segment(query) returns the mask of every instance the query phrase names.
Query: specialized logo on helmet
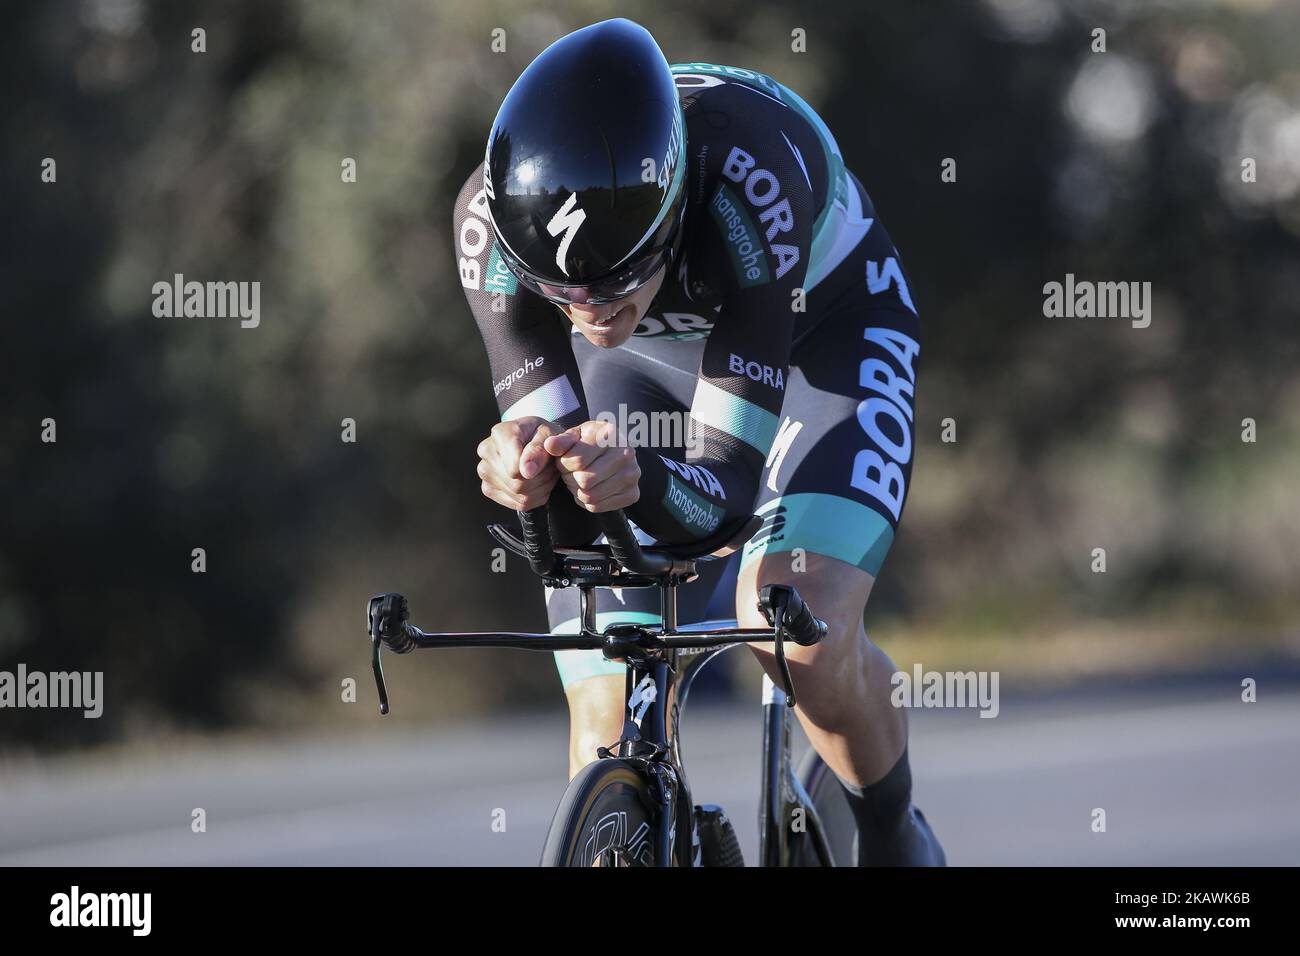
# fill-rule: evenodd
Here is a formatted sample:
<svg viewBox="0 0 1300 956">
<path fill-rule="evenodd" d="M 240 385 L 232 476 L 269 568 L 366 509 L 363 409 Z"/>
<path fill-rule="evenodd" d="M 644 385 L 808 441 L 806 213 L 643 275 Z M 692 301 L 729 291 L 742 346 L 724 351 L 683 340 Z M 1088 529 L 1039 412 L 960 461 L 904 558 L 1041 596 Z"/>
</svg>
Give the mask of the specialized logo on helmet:
<svg viewBox="0 0 1300 956">
<path fill-rule="evenodd" d="M 553 237 L 563 234 L 556 252 L 556 265 L 567 278 L 569 274 L 565 260 L 568 250 L 577 230 L 586 219 L 586 212 L 576 206 L 577 200 L 576 193 L 571 193 L 569 197 L 548 223 L 547 228 L 549 234 Z"/>
<path fill-rule="evenodd" d="M 674 173 L 683 150 L 683 143 L 680 113 L 673 123 L 670 135 L 670 139 L 659 169 L 657 184 L 665 193 L 667 200 Z"/>
</svg>

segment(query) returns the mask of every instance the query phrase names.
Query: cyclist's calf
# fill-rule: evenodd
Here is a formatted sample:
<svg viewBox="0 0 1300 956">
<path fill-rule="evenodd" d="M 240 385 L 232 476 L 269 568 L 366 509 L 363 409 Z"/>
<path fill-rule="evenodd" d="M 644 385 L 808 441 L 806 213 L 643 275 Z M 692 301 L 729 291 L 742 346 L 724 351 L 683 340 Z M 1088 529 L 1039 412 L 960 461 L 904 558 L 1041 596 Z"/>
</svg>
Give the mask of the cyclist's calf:
<svg viewBox="0 0 1300 956">
<path fill-rule="evenodd" d="M 791 571 L 787 554 L 773 554 L 746 566 L 740 572 L 737 588 L 737 612 L 741 627 L 762 627 L 764 622 L 755 605 L 760 585 L 782 582 L 793 586 L 828 626 L 828 637 L 812 648 L 787 644 L 785 650 L 799 695 L 796 712 L 813 746 L 839 778 L 851 784 L 864 785 L 879 781 L 896 764 L 906 745 L 906 714 L 890 704 L 891 678 L 895 668 L 886 654 L 867 640 L 861 618 L 875 578 L 843 561 L 809 553 L 805 571 Z M 772 644 L 752 644 L 753 651 L 770 676 L 779 683 Z"/>
</svg>

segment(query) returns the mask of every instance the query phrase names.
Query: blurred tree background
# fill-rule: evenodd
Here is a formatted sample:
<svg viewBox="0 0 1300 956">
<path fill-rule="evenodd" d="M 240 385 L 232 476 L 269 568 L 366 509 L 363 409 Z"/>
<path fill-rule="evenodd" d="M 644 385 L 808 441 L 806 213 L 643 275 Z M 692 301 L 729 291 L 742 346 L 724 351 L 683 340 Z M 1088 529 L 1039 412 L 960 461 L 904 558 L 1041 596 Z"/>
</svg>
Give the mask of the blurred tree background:
<svg viewBox="0 0 1300 956">
<path fill-rule="evenodd" d="M 993 0 L 879 4 L 508 2 L 54 0 L 8 6 L 3 119 L 3 443 L 0 447 L 0 669 L 104 671 L 107 702 L 102 720 L 12 709 L 0 716 L 0 749 L 75 745 L 242 725 L 277 727 L 374 719 L 361 610 L 373 591 L 405 590 L 426 628 L 536 628 L 544 621 L 540 593 L 520 561 L 493 575 L 484 524 L 501 515 L 478 495 L 474 447 L 496 418 L 485 357 L 459 288 L 450 225 L 453 196 L 477 162 L 499 101 L 531 58 L 556 37 L 598 19 L 626 14 L 652 30 L 671 62 L 706 61 L 760 69 L 800 92 L 826 119 L 906 259 L 925 328 L 915 477 L 901 531 L 868 611 L 868 625 L 897 657 L 1027 668 L 1058 679 L 1092 671 L 1172 668 L 1216 654 L 1296 653 L 1300 571 L 1300 4 L 1264 1 Z M 555 670 L 543 655 L 466 650 L 407 660 L 389 671 L 400 713 L 412 719 L 560 700 Z M 1078 278 L 1152 282 L 1153 322 L 1043 318 L 1043 283 Z M 261 322 L 154 317 L 152 286 L 179 273 L 188 279 L 261 282 Z M 358 680 L 361 704 L 339 708 L 339 681 Z M 940 181 L 942 160 L 957 160 L 957 182 Z M 206 573 L 191 572 L 192 549 L 206 549 Z M 344 158 L 357 160 L 358 182 L 341 181 Z M 1258 442 L 1242 442 L 1243 418 L 1257 421 Z M 1096 547 L 1107 549 L 1107 573 L 1091 572 Z M 957 442 L 939 440 L 944 418 L 956 420 Z M 55 420 L 58 443 L 41 442 L 44 419 Z M 57 161 L 57 182 L 41 181 L 45 158 Z M 191 52 L 193 29 L 205 30 L 206 53 Z M 807 52 L 791 51 L 794 29 L 806 30 Z M 1106 30 L 1106 53 L 1092 52 L 1094 29 Z M 356 420 L 357 441 L 343 442 L 343 420 Z M 1243 159 L 1255 160 L 1257 180 L 1242 181 Z"/>
</svg>

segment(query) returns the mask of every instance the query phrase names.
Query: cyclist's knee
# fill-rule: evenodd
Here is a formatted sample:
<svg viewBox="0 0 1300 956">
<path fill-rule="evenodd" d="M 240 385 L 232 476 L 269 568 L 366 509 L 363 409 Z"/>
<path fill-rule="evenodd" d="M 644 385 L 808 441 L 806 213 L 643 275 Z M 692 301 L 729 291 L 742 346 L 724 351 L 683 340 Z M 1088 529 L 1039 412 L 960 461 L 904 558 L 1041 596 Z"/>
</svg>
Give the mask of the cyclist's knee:
<svg viewBox="0 0 1300 956">
<path fill-rule="evenodd" d="M 811 648 L 788 644 L 784 647 L 796 682 L 800 687 L 801 714 L 818 726 L 831 731 L 852 728 L 862 721 L 859 709 L 844 706 L 845 700 L 887 700 L 894 664 L 881 649 L 869 641 L 861 621 L 874 578 L 859 569 L 822 555 L 809 554 L 805 571 L 792 570 L 785 560 L 789 554 L 767 556 L 754 566 L 743 570 L 738 584 L 738 610 L 754 604 L 757 588 L 766 583 L 785 583 L 793 585 L 819 618 L 828 624 L 827 638 Z M 752 645 L 752 650 L 770 674 L 774 674 L 773 644 Z M 765 623 L 756 611 L 748 621 L 742 619 L 742 626 L 765 627 Z"/>
<path fill-rule="evenodd" d="M 814 648 L 786 648 L 791 656 L 813 660 L 819 651 L 825 656 L 838 656 L 845 642 L 860 640 L 863 613 L 875 579 L 871 575 L 849 564 L 815 553 L 809 553 L 794 561 L 788 552 L 766 556 L 741 570 L 737 586 L 737 615 L 743 627 L 763 627 L 765 623 L 755 607 L 759 588 L 767 584 L 787 584 L 795 587 L 816 616 L 828 624 L 828 639 Z"/>
</svg>

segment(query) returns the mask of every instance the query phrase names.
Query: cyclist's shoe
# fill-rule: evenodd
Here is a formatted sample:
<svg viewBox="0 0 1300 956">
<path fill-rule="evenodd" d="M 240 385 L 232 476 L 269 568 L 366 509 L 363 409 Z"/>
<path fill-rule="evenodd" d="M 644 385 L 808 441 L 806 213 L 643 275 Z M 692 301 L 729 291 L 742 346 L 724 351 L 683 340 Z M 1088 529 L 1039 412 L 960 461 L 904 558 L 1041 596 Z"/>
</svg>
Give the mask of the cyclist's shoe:
<svg viewBox="0 0 1300 956">
<path fill-rule="evenodd" d="M 905 865 L 946 867 L 946 854 L 920 809 L 913 806 L 910 811 L 914 820 L 917 837 L 915 843 L 914 861 Z"/>
<path fill-rule="evenodd" d="M 904 866 L 937 867 L 946 866 L 946 855 L 921 811 L 910 804 L 908 809 L 889 830 L 877 830 L 872 832 L 864 843 L 861 829 L 853 843 L 858 866 Z"/>
<path fill-rule="evenodd" d="M 912 780 L 907 749 L 905 748 L 894 766 L 880 781 L 864 787 L 852 786 L 840 783 L 856 822 L 858 834 L 853 846 L 858 866 L 946 866 L 945 855 L 924 816 L 911 803 Z"/>
</svg>

